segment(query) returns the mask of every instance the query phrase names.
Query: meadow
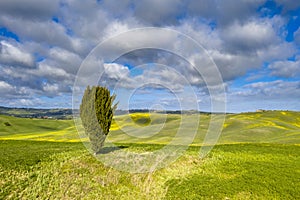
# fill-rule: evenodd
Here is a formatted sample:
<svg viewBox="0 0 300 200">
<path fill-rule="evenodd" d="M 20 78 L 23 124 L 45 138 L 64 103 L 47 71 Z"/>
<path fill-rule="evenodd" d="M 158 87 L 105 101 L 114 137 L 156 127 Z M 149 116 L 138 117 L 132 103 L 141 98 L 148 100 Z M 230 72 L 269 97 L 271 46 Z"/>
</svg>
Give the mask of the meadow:
<svg viewBox="0 0 300 200">
<path fill-rule="evenodd" d="M 205 158 L 199 158 L 199 151 L 211 118 L 218 120 L 220 116 L 216 115 L 202 114 L 198 125 L 198 130 L 194 140 L 184 154 L 177 160 L 167 167 L 148 173 L 133 174 L 116 170 L 103 164 L 90 154 L 81 141 L 72 120 L 55 120 L 18 118 L 0 115 L 0 152 L 1 156 L 0 165 L 0 199 L 124 199 L 300 199 L 300 156 L 300 113 L 288 111 L 269 111 L 263 112 L 232 114 L 226 115 L 222 133 L 217 144 Z M 108 140 L 128 151 L 137 152 L 150 152 L 161 148 L 173 138 L 180 125 L 181 115 L 171 114 L 171 115 L 135 113 L 130 115 L 123 115 L 115 117 Z M 195 122 L 196 114 L 182 116 L 191 124 Z M 158 134 L 147 133 L 154 130 L 159 130 Z"/>
</svg>

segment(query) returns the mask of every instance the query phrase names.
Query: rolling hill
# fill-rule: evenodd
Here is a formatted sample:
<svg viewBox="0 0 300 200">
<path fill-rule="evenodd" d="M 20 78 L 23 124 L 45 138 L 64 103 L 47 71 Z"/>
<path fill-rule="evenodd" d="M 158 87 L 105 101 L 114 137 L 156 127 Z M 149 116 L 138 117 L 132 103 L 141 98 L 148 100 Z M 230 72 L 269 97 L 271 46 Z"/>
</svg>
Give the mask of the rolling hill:
<svg viewBox="0 0 300 200">
<path fill-rule="evenodd" d="M 74 125 L 73 120 L 64 120 L 46 119 L 24 118 L 19 118 L 10 116 L 0 115 L 0 139 L 21 140 L 51 141 L 66 142 L 70 142 L 74 141 L 79 142 L 78 134 L 76 133 L 76 129 Z"/>
<path fill-rule="evenodd" d="M 199 151 L 201 143 L 206 132 L 211 117 L 218 121 L 222 119 L 221 115 L 201 114 L 197 134 L 193 143 L 180 158 L 164 168 L 148 173 L 127 173 L 107 166 L 91 155 L 80 141 L 73 120 L 38 119 L 22 118 L 0 115 L 0 199 L 132 199 L 133 195 L 137 199 L 282 199 L 299 199 L 300 158 L 299 154 L 300 142 L 300 113 L 287 111 L 269 111 L 258 113 L 227 114 L 219 142 L 205 158 L 199 158 Z M 181 125 L 188 138 L 192 126 L 197 120 L 200 114 L 161 114 L 133 113 L 129 115 L 115 116 L 108 139 L 114 142 L 126 151 L 143 153 L 152 152 L 162 148 L 174 135 L 179 128 L 182 117 L 185 124 Z M 103 153 L 110 157 L 112 152 Z"/>
<path fill-rule="evenodd" d="M 209 122 L 212 117 L 216 120 L 221 120 L 221 116 L 208 114 L 200 114 L 200 119 L 198 114 L 161 114 L 134 113 L 127 115 L 115 116 L 108 139 L 117 143 L 143 143 L 166 144 L 175 136 L 180 126 L 182 127 L 182 132 L 186 131 L 186 136 L 189 137 L 189 131 L 196 128 L 198 129 L 193 144 L 198 146 L 202 143 L 208 128 Z M 300 144 L 300 112 L 284 111 L 267 111 L 265 112 L 260 112 L 233 114 L 227 114 L 224 123 L 222 133 L 219 139 L 218 143 L 222 144 L 235 143 L 283 143 Z M 80 142 L 73 120 L 36 119 L 22 118 L 0 115 L 0 139 L 16 139 L 20 140 L 25 139 L 30 140 L 61 141 L 68 142 L 66 141 Z M 194 125 L 199 118 L 198 126 Z M 181 124 L 181 119 L 184 122 Z"/>
</svg>

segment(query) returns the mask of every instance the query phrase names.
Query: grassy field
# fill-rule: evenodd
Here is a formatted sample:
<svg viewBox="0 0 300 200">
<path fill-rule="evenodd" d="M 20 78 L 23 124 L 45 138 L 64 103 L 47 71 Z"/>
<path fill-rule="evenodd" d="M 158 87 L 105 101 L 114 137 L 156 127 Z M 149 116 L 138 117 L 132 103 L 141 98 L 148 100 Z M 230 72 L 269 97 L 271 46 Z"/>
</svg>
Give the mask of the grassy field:
<svg viewBox="0 0 300 200">
<path fill-rule="evenodd" d="M 76 131 L 73 120 L 52 120 L 29 118 L 18 118 L 4 115 L 0 115 L 0 139 L 13 140 L 29 140 L 44 141 L 67 142 L 79 142 L 80 140 Z"/>
<path fill-rule="evenodd" d="M 171 115 L 156 114 L 134 113 L 136 114 L 116 116 L 112 125 L 110 134 L 108 139 L 116 143 L 133 143 L 156 144 L 166 144 L 170 142 L 172 138 L 176 135 L 177 131 L 180 126 L 184 127 L 183 132 L 187 131 L 187 138 L 191 127 L 198 130 L 192 145 L 201 145 L 205 136 L 210 120 L 213 117 L 215 121 L 223 119 L 219 116 L 212 116 L 207 114 L 197 115 L 198 114 L 184 115 L 169 114 Z M 221 136 L 218 142 L 219 144 L 240 143 L 272 143 L 295 144 L 300 144 L 300 112 L 284 111 L 270 111 L 266 112 L 232 114 L 227 114 Z M 72 142 L 81 142 L 72 120 L 50 120 L 40 119 L 18 118 L 0 115 L 0 139 L 25 140 Z M 181 117 L 184 118 L 185 124 L 181 124 Z M 6 121 L 12 126 L 5 126 Z M 199 120 L 198 125 L 195 123 Z"/>
<path fill-rule="evenodd" d="M 227 115 L 219 142 L 206 158 L 200 159 L 199 154 L 200 145 L 208 126 L 211 115 L 200 115 L 199 130 L 193 143 L 183 156 L 167 167 L 150 173 L 134 174 L 119 171 L 105 166 L 89 153 L 80 141 L 72 120 L 59 120 L 25 119 L 4 116 L 0 116 L 0 199 L 123 199 L 300 199 L 300 112 L 275 111 L 271 112 L 234 114 Z M 171 115 L 165 116 L 157 114 L 151 115 L 137 113 L 130 116 L 116 116 L 109 139 L 128 151 L 137 152 L 150 152 L 161 148 L 170 141 L 180 124 L 180 115 Z M 191 123 L 195 122 L 195 115 L 184 116 Z M 154 130 L 160 130 L 159 134 L 155 134 Z M 145 134 L 145 131 L 152 131 L 153 133 Z M 129 132 L 133 135 L 129 136 L 125 132 Z M 138 134 L 143 134 L 137 138 Z"/>
<path fill-rule="evenodd" d="M 225 119 L 221 136 L 218 142 L 219 144 L 238 143 L 269 143 L 281 143 L 300 144 L 300 112 L 282 111 L 270 111 L 266 112 L 232 114 L 228 114 Z M 131 116 L 117 116 L 112 127 L 112 133 L 109 138 L 114 142 L 121 142 L 126 141 L 129 143 L 144 143 L 165 144 L 169 142 L 176 134 L 178 127 L 183 126 L 188 135 L 189 132 L 189 127 L 193 126 L 198 130 L 193 143 L 195 145 L 201 145 L 205 136 L 211 117 L 215 121 L 222 120 L 222 117 L 217 115 L 214 116 L 206 114 L 199 115 L 195 114 L 189 115 L 170 115 L 166 116 L 159 114 L 154 114 L 150 116 L 146 114 L 140 114 L 138 113 Z M 139 137 L 144 134 L 151 135 L 151 137 Z M 184 118 L 185 124 L 180 124 L 181 120 L 181 117 Z M 199 123 L 197 127 L 193 125 L 199 120 Z M 131 137 L 125 132 L 128 132 L 134 136 Z M 159 130 L 159 134 L 155 134 L 156 130 Z M 144 124 L 149 124 L 152 126 L 144 126 Z M 153 135 L 149 134 L 153 131 Z"/>
</svg>

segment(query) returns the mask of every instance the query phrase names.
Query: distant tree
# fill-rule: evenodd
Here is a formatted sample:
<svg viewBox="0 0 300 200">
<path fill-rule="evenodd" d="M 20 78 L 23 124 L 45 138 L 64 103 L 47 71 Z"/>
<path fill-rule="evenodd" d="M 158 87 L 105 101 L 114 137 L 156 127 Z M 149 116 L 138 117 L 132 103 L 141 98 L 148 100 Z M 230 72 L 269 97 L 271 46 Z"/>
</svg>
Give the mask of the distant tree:
<svg viewBox="0 0 300 200">
<path fill-rule="evenodd" d="M 116 110 L 117 104 L 112 105 L 116 96 L 114 95 L 110 96 L 110 92 L 107 88 L 99 86 L 93 86 L 92 88 L 88 86 L 85 91 L 82 100 L 80 107 L 80 115 L 85 132 L 89 138 L 91 145 L 91 147 L 95 154 L 99 153 L 109 132 L 110 127 L 112 122 L 114 111 Z"/>
</svg>

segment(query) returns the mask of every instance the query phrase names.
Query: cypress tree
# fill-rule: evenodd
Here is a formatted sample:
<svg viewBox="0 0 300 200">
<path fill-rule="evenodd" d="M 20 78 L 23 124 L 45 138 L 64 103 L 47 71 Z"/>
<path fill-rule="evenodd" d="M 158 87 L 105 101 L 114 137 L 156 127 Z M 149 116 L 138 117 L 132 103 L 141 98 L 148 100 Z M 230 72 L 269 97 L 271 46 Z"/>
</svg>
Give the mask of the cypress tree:
<svg viewBox="0 0 300 200">
<path fill-rule="evenodd" d="M 106 137 L 108 135 L 111 124 L 113 118 L 113 114 L 117 106 L 117 104 L 112 105 L 116 97 L 115 95 L 110 96 L 110 91 L 105 87 L 97 86 L 93 86 L 91 89 L 88 85 L 84 93 L 80 107 L 80 115 L 82 123 L 86 133 L 89 138 L 91 145 L 91 147 L 95 154 L 99 153 L 99 152 L 103 145 Z"/>
</svg>

